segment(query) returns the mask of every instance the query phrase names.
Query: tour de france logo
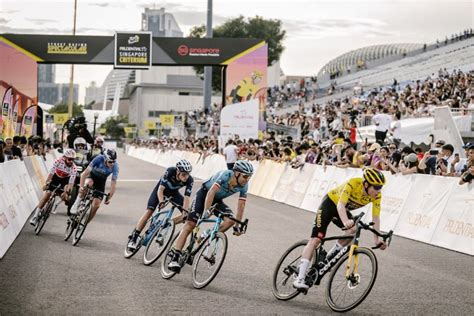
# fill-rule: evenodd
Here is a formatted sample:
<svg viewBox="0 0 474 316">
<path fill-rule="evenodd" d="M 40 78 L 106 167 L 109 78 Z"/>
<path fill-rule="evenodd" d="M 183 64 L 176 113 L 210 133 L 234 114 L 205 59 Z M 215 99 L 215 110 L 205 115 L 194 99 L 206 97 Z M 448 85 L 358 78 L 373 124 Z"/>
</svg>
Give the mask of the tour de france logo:
<svg viewBox="0 0 474 316">
<path fill-rule="evenodd" d="M 128 39 L 128 44 L 131 45 L 139 42 L 140 39 L 138 35 L 134 35 L 136 36 L 130 36 Z"/>
</svg>

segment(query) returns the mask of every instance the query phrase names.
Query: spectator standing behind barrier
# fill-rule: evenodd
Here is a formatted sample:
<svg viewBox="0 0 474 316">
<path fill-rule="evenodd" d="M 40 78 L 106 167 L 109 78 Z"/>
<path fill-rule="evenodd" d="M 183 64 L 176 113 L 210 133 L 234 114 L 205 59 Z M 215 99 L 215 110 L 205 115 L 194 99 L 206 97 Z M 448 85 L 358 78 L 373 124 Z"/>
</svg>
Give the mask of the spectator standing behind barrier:
<svg viewBox="0 0 474 316">
<path fill-rule="evenodd" d="M 4 154 L 4 142 L 2 138 L 0 138 L 0 163 L 3 163 L 8 160 L 7 159 Z"/>
<path fill-rule="evenodd" d="M 393 141 L 396 145 L 397 147 L 400 146 L 401 140 L 401 121 L 400 123 L 401 116 L 401 112 L 397 111 L 397 112 L 395 115 L 395 122 L 393 123 L 393 127 L 391 128 L 391 132 L 393 137 Z"/>
<path fill-rule="evenodd" d="M 390 115 L 388 115 L 388 108 L 384 108 L 383 113 L 379 113 L 373 116 L 372 120 L 375 125 L 376 125 L 375 134 L 376 142 L 380 144 L 381 145 L 383 145 L 388 131 L 390 128 L 390 124 L 391 126 L 392 119 Z"/>
<path fill-rule="evenodd" d="M 238 158 L 238 155 L 239 149 L 235 144 L 233 140 L 229 140 L 226 146 L 223 151 L 225 158 L 228 170 L 233 170 L 234 165 Z"/>
<path fill-rule="evenodd" d="M 13 152 L 13 142 L 12 138 L 6 138 L 5 140 L 4 151 L 3 149 L 4 155 L 9 159 L 7 160 L 11 160 L 15 159 Z"/>
<path fill-rule="evenodd" d="M 20 148 L 21 137 L 19 136 L 14 136 L 13 139 L 13 144 L 12 149 L 13 155 L 14 157 L 18 157 L 19 159 L 23 160 L 21 146 Z"/>
</svg>

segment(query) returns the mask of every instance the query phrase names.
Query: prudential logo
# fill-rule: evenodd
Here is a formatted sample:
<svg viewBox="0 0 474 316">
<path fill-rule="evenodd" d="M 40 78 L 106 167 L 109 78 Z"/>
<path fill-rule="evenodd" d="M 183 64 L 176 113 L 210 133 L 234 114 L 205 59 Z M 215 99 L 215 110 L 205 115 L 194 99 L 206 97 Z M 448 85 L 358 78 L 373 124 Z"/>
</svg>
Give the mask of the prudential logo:
<svg viewBox="0 0 474 316">
<path fill-rule="evenodd" d="M 128 38 L 128 43 L 129 45 L 134 44 L 139 42 L 139 36 L 137 35 L 133 36 L 132 36 Z"/>
</svg>

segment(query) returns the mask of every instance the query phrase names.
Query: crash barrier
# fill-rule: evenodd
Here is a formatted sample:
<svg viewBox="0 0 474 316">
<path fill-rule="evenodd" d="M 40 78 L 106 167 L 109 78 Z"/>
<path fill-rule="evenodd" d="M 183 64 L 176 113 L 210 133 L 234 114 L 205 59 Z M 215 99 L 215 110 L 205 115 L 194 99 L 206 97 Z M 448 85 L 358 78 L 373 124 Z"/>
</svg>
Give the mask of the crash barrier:
<svg viewBox="0 0 474 316">
<path fill-rule="evenodd" d="M 8 161 L 0 164 L 0 259 L 1 259 L 19 234 L 34 208 L 38 203 L 47 174 L 48 167 L 53 163 L 56 152 L 47 154 L 45 158 L 38 156 L 25 156 L 23 161 L 19 160 Z"/>
<path fill-rule="evenodd" d="M 396 235 L 473 255 L 474 230 L 473 225 L 474 203 L 473 184 L 460 186 L 457 178 L 422 175 L 395 175 L 385 172 L 387 184 L 383 189 L 381 227 L 383 231 L 394 230 Z M 344 169 L 331 166 L 324 167 L 319 165 L 305 164 L 302 168 L 294 169 L 289 164 L 279 163 L 269 160 L 264 160 L 260 162 L 251 162 L 256 170 L 249 185 L 249 193 L 258 196 L 287 204 L 299 208 L 315 212 L 327 192 L 331 189 L 353 177 L 362 176 L 362 170 L 351 168 Z M 130 146 L 127 150 L 128 155 L 166 167 L 173 165 L 181 158 L 189 159 L 193 166 L 192 176 L 203 179 L 208 178 L 217 171 L 226 168 L 224 157 L 220 155 L 202 156 L 196 153 L 179 151 L 161 151 Z M 370 221 L 371 204 L 358 211 L 365 211 Z"/>
</svg>

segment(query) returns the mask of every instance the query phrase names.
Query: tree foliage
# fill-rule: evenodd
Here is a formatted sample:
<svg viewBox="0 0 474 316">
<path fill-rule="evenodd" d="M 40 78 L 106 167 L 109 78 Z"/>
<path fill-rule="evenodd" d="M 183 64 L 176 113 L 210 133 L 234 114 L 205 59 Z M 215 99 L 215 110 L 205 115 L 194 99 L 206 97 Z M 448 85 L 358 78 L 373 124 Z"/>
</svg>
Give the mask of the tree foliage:
<svg viewBox="0 0 474 316">
<path fill-rule="evenodd" d="M 105 128 L 106 130 L 106 134 L 111 138 L 117 139 L 120 138 L 125 137 L 125 132 L 123 127 L 127 126 L 128 124 L 128 117 L 124 116 L 115 116 L 113 117 L 109 117 L 106 121 L 106 122 L 101 125 L 100 128 Z"/>
<path fill-rule="evenodd" d="M 68 113 L 68 105 L 66 104 L 59 104 L 54 106 L 47 112 L 52 113 Z M 81 106 L 74 103 L 73 106 L 73 117 L 75 117 L 84 116 L 83 111 Z"/>
<path fill-rule="evenodd" d="M 238 17 L 227 21 L 223 24 L 218 26 L 213 29 L 213 37 L 218 38 L 253 38 L 265 40 L 268 45 L 268 66 L 279 60 L 284 49 L 283 43 L 286 33 L 282 28 L 282 24 L 281 20 L 275 19 L 265 19 L 259 16 L 252 17 L 247 19 L 242 15 Z M 215 91 L 221 91 L 221 67 L 213 67 L 212 86 Z M 206 28 L 204 24 L 191 29 L 189 37 L 198 38 L 204 38 L 206 33 Z M 204 67 L 194 67 L 195 71 L 203 78 Z"/>
</svg>

